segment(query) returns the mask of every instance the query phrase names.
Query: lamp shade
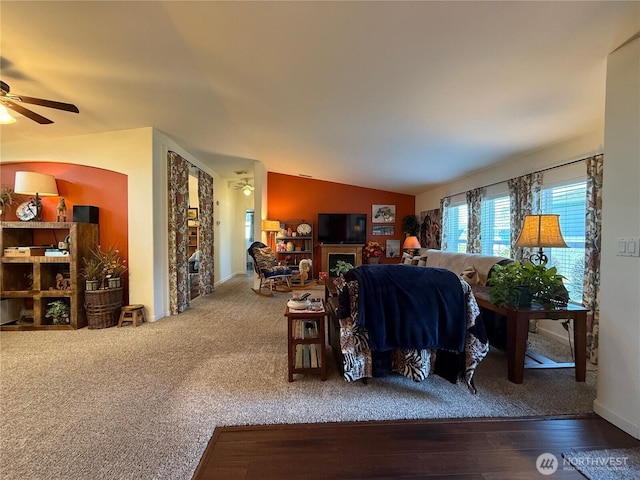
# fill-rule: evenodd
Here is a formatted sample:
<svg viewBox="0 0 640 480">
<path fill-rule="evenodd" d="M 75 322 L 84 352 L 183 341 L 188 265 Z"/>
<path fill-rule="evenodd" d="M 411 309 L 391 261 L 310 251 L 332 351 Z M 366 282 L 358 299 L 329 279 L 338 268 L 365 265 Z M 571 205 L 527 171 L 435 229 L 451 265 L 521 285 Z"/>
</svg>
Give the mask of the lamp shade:
<svg viewBox="0 0 640 480">
<path fill-rule="evenodd" d="M 15 182 L 14 191 L 19 194 L 45 196 L 57 196 L 58 192 L 55 178 L 51 175 L 36 172 L 18 171 L 15 174 Z"/>
<path fill-rule="evenodd" d="M 265 219 L 263 220 L 262 221 L 262 230 L 266 232 L 276 232 L 280 230 L 280 222 L 277 220 L 269 220 Z"/>
<path fill-rule="evenodd" d="M 559 220 L 559 215 L 555 214 L 541 214 L 539 215 L 526 215 L 524 221 L 522 230 L 515 244 L 516 247 L 544 247 L 569 248 L 564 240 L 560 229 Z"/>
<path fill-rule="evenodd" d="M 416 236 L 407 236 L 403 244 L 403 249 L 417 249 L 421 248 L 420 242 Z"/>
</svg>

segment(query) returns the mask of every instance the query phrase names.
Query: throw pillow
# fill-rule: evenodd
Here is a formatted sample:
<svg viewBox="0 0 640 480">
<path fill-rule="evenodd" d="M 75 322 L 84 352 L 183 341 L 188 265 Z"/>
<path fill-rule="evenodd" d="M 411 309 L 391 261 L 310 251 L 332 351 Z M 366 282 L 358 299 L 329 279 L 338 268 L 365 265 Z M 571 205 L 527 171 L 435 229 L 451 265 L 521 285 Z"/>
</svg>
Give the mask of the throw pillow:
<svg viewBox="0 0 640 480">
<path fill-rule="evenodd" d="M 479 275 L 475 268 L 472 266 L 468 266 L 470 267 L 466 267 L 460 275 L 465 281 L 471 285 L 478 285 L 480 280 Z"/>
<path fill-rule="evenodd" d="M 254 248 L 254 256 L 259 270 L 267 270 L 276 266 L 277 266 L 277 258 L 269 247 L 263 247 L 261 248 Z"/>
</svg>

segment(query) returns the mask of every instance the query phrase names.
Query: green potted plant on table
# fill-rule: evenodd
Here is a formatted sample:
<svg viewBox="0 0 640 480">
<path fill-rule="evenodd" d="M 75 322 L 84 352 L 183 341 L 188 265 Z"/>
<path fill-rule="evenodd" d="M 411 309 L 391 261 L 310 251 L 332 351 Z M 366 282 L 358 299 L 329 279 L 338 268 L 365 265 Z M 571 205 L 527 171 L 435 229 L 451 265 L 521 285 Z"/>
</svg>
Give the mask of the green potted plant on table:
<svg viewBox="0 0 640 480">
<path fill-rule="evenodd" d="M 490 287 L 490 301 L 496 305 L 519 306 L 530 306 L 533 299 L 535 299 L 544 305 L 557 304 L 566 304 L 568 300 L 568 294 L 563 282 L 564 277 L 558 274 L 556 267 L 546 268 L 545 264 L 537 265 L 516 261 L 506 265 L 496 265 L 488 283 Z"/>
<path fill-rule="evenodd" d="M 68 325 L 70 322 L 70 308 L 67 302 L 63 300 L 57 300 L 52 302 L 48 303 L 48 307 L 45 313 L 45 318 L 52 318 L 53 324 L 56 325 Z"/>
</svg>

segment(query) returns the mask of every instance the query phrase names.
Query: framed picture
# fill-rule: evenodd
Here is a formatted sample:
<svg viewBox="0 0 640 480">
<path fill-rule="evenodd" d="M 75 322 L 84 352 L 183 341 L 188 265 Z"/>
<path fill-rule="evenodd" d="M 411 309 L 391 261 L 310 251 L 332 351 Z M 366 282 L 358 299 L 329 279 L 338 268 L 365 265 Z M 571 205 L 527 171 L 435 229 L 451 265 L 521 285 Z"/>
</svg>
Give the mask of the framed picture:
<svg viewBox="0 0 640 480">
<path fill-rule="evenodd" d="M 395 231 L 395 230 L 394 226 L 378 225 L 373 225 L 372 228 L 372 235 L 377 236 L 393 236 Z"/>
<path fill-rule="evenodd" d="M 188 220 L 194 220 L 192 221 L 198 220 L 198 208 L 189 208 L 188 211 Z"/>
<path fill-rule="evenodd" d="M 372 223 L 395 223 L 396 213 L 396 205 L 377 205 L 373 204 L 372 207 Z"/>
<path fill-rule="evenodd" d="M 401 255 L 400 244 L 400 240 L 386 240 L 386 257 L 389 258 L 400 257 Z"/>
</svg>

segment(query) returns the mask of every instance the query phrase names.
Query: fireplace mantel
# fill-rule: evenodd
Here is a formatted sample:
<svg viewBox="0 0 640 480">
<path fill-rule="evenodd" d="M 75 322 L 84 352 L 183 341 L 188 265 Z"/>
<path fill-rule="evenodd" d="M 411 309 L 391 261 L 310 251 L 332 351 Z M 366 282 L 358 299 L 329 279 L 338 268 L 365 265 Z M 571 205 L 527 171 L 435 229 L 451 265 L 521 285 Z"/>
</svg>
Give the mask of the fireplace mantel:
<svg viewBox="0 0 640 480">
<path fill-rule="evenodd" d="M 329 255 L 353 255 L 355 260 L 351 263 L 355 266 L 360 266 L 362 263 L 362 250 L 365 244 L 320 244 L 319 246 L 321 257 L 321 271 L 325 272 L 329 272 L 330 265 L 329 260 Z"/>
</svg>

